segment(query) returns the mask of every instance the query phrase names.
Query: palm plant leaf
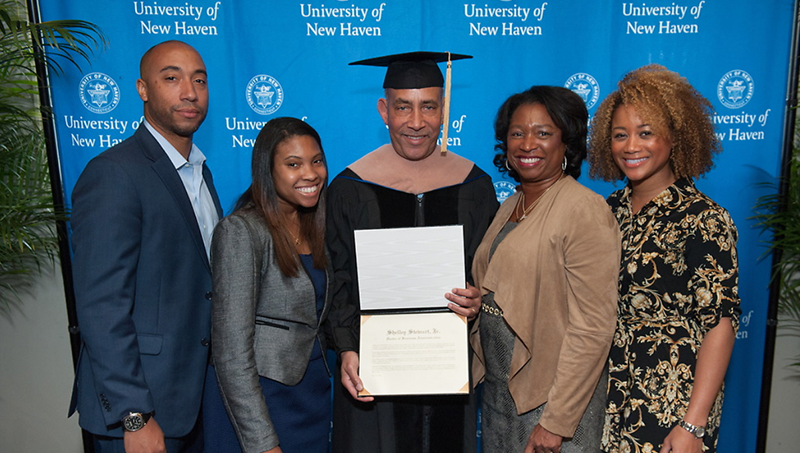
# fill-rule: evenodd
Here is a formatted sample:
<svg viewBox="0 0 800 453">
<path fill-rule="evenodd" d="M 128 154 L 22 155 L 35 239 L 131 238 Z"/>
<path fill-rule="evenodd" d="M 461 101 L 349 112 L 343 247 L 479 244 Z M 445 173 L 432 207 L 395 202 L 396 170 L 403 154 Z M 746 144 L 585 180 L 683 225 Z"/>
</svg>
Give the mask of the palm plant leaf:
<svg viewBox="0 0 800 453">
<path fill-rule="evenodd" d="M 0 313 L 6 313 L 19 299 L 20 293 L 29 289 L 36 275 L 44 264 L 53 262 L 57 256 L 58 240 L 55 230 L 55 221 L 66 220 L 66 213 L 54 209 L 49 177 L 41 112 L 38 100 L 39 85 L 47 82 L 39 79 L 36 68 L 37 64 L 44 64 L 51 72 L 60 73 L 64 63 L 75 65 L 88 60 L 91 51 L 106 46 L 105 38 L 97 27 L 85 21 L 70 20 L 28 23 L 26 11 L 17 1 L 1 0 L 0 5 Z"/>
<path fill-rule="evenodd" d="M 795 146 L 786 181 L 786 194 L 780 195 L 777 184 L 770 185 L 772 194 L 760 197 L 754 209 L 757 214 L 751 218 L 757 221 L 756 226 L 761 227 L 763 232 L 771 234 L 771 238 L 767 242 L 769 248 L 767 252 L 779 252 L 779 258 L 773 270 L 773 281 L 778 280 L 779 285 L 778 314 L 779 328 L 793 335 L 800 335 L 800 146 L 800 127 L 795 123 Z M 800 355 L 792 365 L 800 368 Z"/>
</svg>

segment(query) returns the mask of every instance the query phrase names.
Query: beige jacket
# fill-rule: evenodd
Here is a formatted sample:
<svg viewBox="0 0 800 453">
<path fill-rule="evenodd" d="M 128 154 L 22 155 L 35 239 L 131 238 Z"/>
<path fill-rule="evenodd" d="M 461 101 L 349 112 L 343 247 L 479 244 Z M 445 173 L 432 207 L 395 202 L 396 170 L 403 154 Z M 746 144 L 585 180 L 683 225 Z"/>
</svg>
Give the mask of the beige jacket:
<svg viewBox="0 0 800 453">
<path fill-rule="evenodd" d="M 546 193 L 530 217 L 520 223 L 499 245 L 490 263 L 488 257 L 490 246 L 512 213 L 519 194 L 510 197 L 500 208 L 476 253 L 472 271 L 476 285 L 484 295 L 493 291 L 495 300 L 516 336 L 509 374 L 509 389 L 520 415 L 548 402 L 539 423 L 549 431 L 564 437 L 572 437 L 603 371 L 615 328 L 621 243 L 618 225 L 604 199 L 570 177 L 565 177 Z M 484 360 L 479 333 L 480 316 L 469 335 L 474 350 L 473 377 L 476 383 L 484 378 Z M 492 316 L 482 311 L 481 316 Z"/>
</svg>

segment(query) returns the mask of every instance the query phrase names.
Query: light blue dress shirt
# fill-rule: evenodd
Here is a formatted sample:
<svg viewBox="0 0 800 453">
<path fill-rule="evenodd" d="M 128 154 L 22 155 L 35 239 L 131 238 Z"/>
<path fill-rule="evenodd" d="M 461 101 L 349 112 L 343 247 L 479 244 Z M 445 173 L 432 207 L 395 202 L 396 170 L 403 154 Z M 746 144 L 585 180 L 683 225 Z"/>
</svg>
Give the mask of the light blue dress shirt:
<svg viewBox="0 0 800 453">
<path fill-rule="evenodd" d="M 207 254 L 210 258 L 210 247 L 213 230 L 219 219 L 214 203 L 203 176 L 203 167 L 206 157 L 193 142 L 188 161 L 171 144 L 145 120 L 144 124 L 161 146 L 174 166 L 182 181 L 193 208 L 204 243 Z"/>
</svg>

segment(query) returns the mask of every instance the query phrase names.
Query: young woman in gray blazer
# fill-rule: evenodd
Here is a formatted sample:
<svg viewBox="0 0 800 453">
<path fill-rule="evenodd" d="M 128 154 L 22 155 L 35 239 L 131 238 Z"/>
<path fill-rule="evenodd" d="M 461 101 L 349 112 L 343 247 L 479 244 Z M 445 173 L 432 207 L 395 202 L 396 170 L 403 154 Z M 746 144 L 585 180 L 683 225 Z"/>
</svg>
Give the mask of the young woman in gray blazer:
<svg viewBox="0 0 800 453">
<path fill-rule="evenodd" d="M 209 368 L 204 414 L 206 451 L 255 453 L 270 452 L 327 452 L 330 427 L 330 376 L 325 359 L 326 341 L 322 326 L 328 310 L 331 279 L 324 244 L 325 207 L 324 194 L 327 183 L 327 167 L 319 135 L 311 126 L 295 118 L 276 118 L 267 123 L 257 137 L 252 157 L 252 184 L 237 202 L 234 212 L 220 222 L 214 232 L 212 244 L 212 348 L 213 366 Z"/>
</svg>

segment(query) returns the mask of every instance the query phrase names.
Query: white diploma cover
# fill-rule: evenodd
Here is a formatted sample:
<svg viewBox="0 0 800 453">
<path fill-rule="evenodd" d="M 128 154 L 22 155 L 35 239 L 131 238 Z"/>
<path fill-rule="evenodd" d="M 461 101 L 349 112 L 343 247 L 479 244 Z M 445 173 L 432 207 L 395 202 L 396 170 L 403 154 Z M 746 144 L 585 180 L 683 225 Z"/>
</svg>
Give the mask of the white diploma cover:
<svg viewBox="0 0 800 453">
<path fill-rule="evenodd" d="M 361 312 L 360 355 L 360 375 L 365 388 L 359 395 L 469 394 L 467 319 L 447 309 L 448 300 L 443 296 L 454 288 L 465 288 L 463 226 L 450 226 L 363 230 L 355 231 L 356 254 Z"/>
</svg>

